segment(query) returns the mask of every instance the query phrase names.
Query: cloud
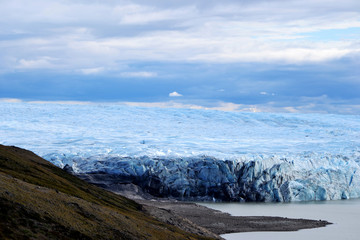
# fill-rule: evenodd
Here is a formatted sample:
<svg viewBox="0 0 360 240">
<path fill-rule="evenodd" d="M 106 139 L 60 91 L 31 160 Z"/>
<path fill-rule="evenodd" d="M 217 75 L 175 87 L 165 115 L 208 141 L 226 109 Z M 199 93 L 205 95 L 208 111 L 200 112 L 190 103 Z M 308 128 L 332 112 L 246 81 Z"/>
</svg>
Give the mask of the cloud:
<svg viewBox="0 0 360 240">
<path fill-rule="evenodd" d="M 129 24 L 133 25 L 138 24 L 148 24 L 154 22 L 184 19 L 185 16 L 193 15 L 197 10 L 192 6 L 182 8 L 174 9 L 157 9 L 153 7 L 148 7 L 137 5 L 131 5 L 133 6 L 122 7 L 120 12 L 122 12 L 122 18 L 120 24 Z M 123 10 L 126 9 L 126 11 Z"/>
<path fill-rule="evenodd" d="M 17 64 L 16 68 L 23 69 L 43 69 L 52 68 L 55 66 L 54 63 L 51 62 L 57 59 L 49 57 L 40 57 L 36 59 L 20 59 L 18 62 L 18 66 Z"/>
<path fill-rule="evenodd" d="M 140 72 L 125 72 L 121 73 L 121 76 L 125 77 L 136 78 L 150 78 L 158 76 L 156 72 L 147 72 L 142 71 Z"/>
<path fill-rule="evenodd" d="M 169 93 L 169 97 L 180 97 L 184 95 L 177 93 L 179 92 L 174 91 L 174 92 Z"/>
<path fill-rule="evenodd" d="M 314 108 L 307 101 L 301 108 L 297 104 L 300 97 L 314 97 L 326 94 L 332 99 L 347 100 L 344 105 L 357 107 L 357 102 L 350 104 L 360 91 L 358 83 L 360 55 L 360 0 L 335 0 L 277 0 L 269 1 L 231 0 L 227 1 L 203 0 L 164 1 L 128 0 L 109 1 L 87 0 L 33 0 L 30 4 L 25 0 L 0 1 L 0 96 L 38 99 L 50 98 L 58 100 L 65 99 L 88 100 L 110 99 L 128 101 L 165 101 L 170 88 L 186 92 L 186 99 L 210 101 L 220 101 L 241 104 L 240 108 L 256 111 L 263 109 L 273 109 L 287 108 L 283 111 L 307 111 Z M 266 103 L 270 99 L 276 103 L 284 103 L 281 107 Z M 317 103 L 316 108 L 321 105 L 316 98 L 310 100 Z M 120 89 L 121 95 L 113 89 Z M 228 108 L 238 108 L 228 104 Z M 90 78 L 95 81 L 84 81 Z"/>
<path fill-rule="evenodd" d="M 102 67 L 99 67 L 95 68 L 87 68 L 79 70 L 84 74 L 87 75 L 100 73 L 100 72 L 104 71 L 104 68 Z"/>
<path fill-rule="evenodd" d="M 274 96 L 277 94 L 273 93 L 270 93 L 263 91 L 258 94 L 263 95 L 269 95 Z"/>
<path fill-rule="evenodd" d="M 0 98 L 0 102 L 12 103 L 16 103 L 23 102 L 21 99 L 13 98 Z"/>
<path fill-rule="evenodd" d="M 146 107 L 169 108 L 194 109 L 205 110 L 230 111 L 243 112 L 261 112 L 284 113 L 314 113 L 325 114 L 329 113 L 342 114 L 355 114 L 360 115 L 360 98 L 357 102 L 358 104 L 351 104 L 330 99 L 326 96 L 314 97 L 315 102 L 308 98 L 300 98 L 296 105 L 286 105 L 290 103 L 285 103 L 281 105 L 271 102 L 260 104 L 240 104 L 229 102 L 218 101 L 207 103 L 206 105 L 187 102 L 168 101 L 156 102 L 129 102 L 125 101 L 119 102 L 101 102 L 79 101 L 27 101 L 19 99 L 0 98 L 0 102 L 10 103 L 14 104 L 24 102 L 35 104 L 51 104 L 88 105 L 109 104 L 113 105 L 116 104 L 129 106 Z"/>
<path fill-rule="evenodd" d="M 318 32 L 322 34 L 328 30 L 351 29 L 360 28 L 360 3 L 355 0 L 346 0 L 340 3 L 330 0 L 312 1 L 308 0 L 276 1 L 228 1 L 224 2 L 210 1 L 184 1 L 173 3 L 164 3 L 160 1 L 143 1 L 139 0 L 121 1 L 56 1 L 34 0 L 30 6 L 25 0 L 0 1 L 0 22 L 2 26 L 0 48 L 3 56 L 0 67 L 12 72 L 10 58 L 21 59 L 18 67 L 23 69 L 48 68 L 73 71 L 101 66 L 107 69 L 116 69 L 117 64 L 138 61 L 186 61 L 223 63 L 240 62 L 261 62 L 305 64 L 315 62 L 324 62 L 345 57 L 360 52 L 360 48 L 357 43 L 358 35 L 341 34 L 341 38 L 328 38 L 320 40 L 311 34 Z M 56 62 L 42 57 L 57 58 Z"/>
<path fill-rule="evenodd" d="M 93 104 L 95 103 L 83 101 L 27 101 L 28 103 L 39 104 L 55 104 L 72 105 L 88 105 Z"/>
<path fill-rule="evenodd" d="M 167 101 L 163 102 L 120 102 L 117 104 L 121 104 L 129 106 L 149 107 L 168 108 L 172 108 L 193 109 L 212 110 L 225 111 L 246 111 L 243 105 L 229 102 L 216 102 L 214 103 L 210 106 L 204 106 L 199 104 L 189 103 L 184 103 L 172 101 Z"/>
<path fill-rule="evenodd" d="M 182 103 L 171 101 L 167 101 L 163 102 L 119 102 L 119 104 L 123 104 L 129 106 L 149 107 L 168 108 L 175 108 L 194 109 L 206 109 L 206 108 L 200 105 L 193 104 L 189 103 Z"/>
</svg>

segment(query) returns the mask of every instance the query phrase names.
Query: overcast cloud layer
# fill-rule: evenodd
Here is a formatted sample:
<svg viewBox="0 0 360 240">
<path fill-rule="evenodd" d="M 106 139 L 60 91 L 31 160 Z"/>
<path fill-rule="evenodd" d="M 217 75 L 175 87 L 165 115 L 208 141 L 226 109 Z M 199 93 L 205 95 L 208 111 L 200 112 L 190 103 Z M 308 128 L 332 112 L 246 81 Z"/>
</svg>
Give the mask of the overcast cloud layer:
<svg viewBox="0 0 360 240">
<path fill-rule="evenodd" d="M 229 103 L 235 109 L 255 108 L 262 111 L 280 111 L 360 113 L 360 70 L 360 1 L 354 0 L 334 1 L 330 0 L 242 1 L 101 1 L 90 0 L 84 1 L 8 0 L 0 1 L 0 98 L 15 98 L 39 100 L 129 101 L 134 102 L 175 102 L 179 104 L 192 104 L 215 108 Z"/>
</svg>

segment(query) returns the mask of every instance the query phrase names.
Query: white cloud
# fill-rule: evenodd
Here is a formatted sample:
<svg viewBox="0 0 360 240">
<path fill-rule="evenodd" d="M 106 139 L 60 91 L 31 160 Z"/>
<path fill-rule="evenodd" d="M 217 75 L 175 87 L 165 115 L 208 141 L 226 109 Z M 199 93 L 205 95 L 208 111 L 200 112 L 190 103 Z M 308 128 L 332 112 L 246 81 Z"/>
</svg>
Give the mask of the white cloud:
<svg viewBox="0 0 360 240">
<path fill-rule="evenodd" d="M 261 104 L 248 105 L 244 104 L 238 104 L 230 102 L 210 102 L 206 103 L 206 106 L 200 104 L 176 102 L 177 101 L 155 102 L 98 102 L 76 101 L 26 101 L 14 98 L 0 98 L 0 102 L 13 103 L 17 103 L 26 102 L 34 104 L 62 104 L 79 105 L 116 104 L 130 106 L 147 107 L 170 108 L 195 109 L 210 110 L 227 111 L 250 112 L 297 113 L 324 113 L 347 114 L 360 114 L 360 105 L 356 104 L 349 104 L 345 102 L 336 102 L 339 104 L 334 104 L 334 101 L 325 96 L 314 97 L 314 99 L 306 98 L 299 99 L 297 105 L 286 105 L 286 103 L 282 105 L 278 105 L 272 102 Z"/>
<path fill-rule="evenodd" d="M 169 97 L 179 97 L 183 96 L 183 95 L 175 91 L 170 93 L 169 92 Z"/>
<path fill-rule="evenodd" d="M 169 108 L 173 108 L 194 109 L 212 110 L 225 111 L 239 111 L 244 105 L 232 103 L 230 102 L 218 102 L 214 103 L 210 106 L 206 106 L 195 104 L 187 103 L 183 103 L 172 101 L 168 101 L 166 102 L 121 102 L 118 104 L 122 104 L 130 106 L 150 107 Z"/>
<path fill-rule="evenodd" d="M 205 107 L 199 105 L 193 104 L 180 103 L 172 101 L 167 101 L 169 102 L 119 102 L 119 104 L 123 104 L 129 106 L 149 107 L 168 108 L 176 108 L 195 109 L 205 109 Z"/>
<path fill-rule="evenodd" d="M 192 16 L 196 13 L 196 9 L 191 6 L 185 8 L 173 9 L 165 9 L 163 10 L 152 7 L 146 7 L 137 5 L 139 6 L 132 6 L 134 11 L 130 11 L 123 12 L 123 16 L 120 24 L 147 24 L 153 22 L 174 20 L 177 19 L 183 19 L 187 16 Z"/>
<path fill-rule="evenodd" d="M 18 103 L 23 101 L 21 99 L 13 98 L 0 98 L 0 102 L 13 103 Z"/>
<path fill-rule="evenodd" d="M 288 106 L 277 106 L 270 102 L 269 103 L 261 104 L 248 105 L 244 104 L 238 104 L 230 102 L 215 102 L 210 104 L 210 106 L 208 102 L 207 106 L 197 104 L 187 103 L 182 103 L 173 101 L 163 102 L 120 102 L 117 104 L 123 104 L 129 106 L 151 107 L 168 108 L 174 108 L 197 109 L 210 110 L 227 111 L 250 112 L 257 112 L 300 113 L 326 113 L 349 114 L 353 114 L 355 113 L 360 114 L 360 105 L 352 105 L 344 104 L 340 106 L 333 105 L 328 103 L 313 103 L 303 102 L 299 100 L 300 105 L 294 106 L 290 105 Z"/>
<path fill-rule="evenodd" d="M 242 106 L 241 104 L 237 104 L 230 102 L 221 102 L 216 105 L 218 106 L 208 107 L 207 109 L 223 111 L 238 111 Z"/>
<path fill-rule="evenodd" d="M 95 103 L 83 101 L 28 101 L 29 103 L 38 104 L 56 104 L 73 105 L 86 105 L 93 104 Z"/>
<path fill-rule="evenodd" d="M 40 69 L 53 68 L 54 66 L 55 65 L 51 62 L 54 60 L 56 60 L 56 59 L 49 57 L 39 57 L 41 58 L 33 59 L 20 59 L 18 62 L 17 68 L 26 69 Z"/>
<path fill-rule="evenodd" d="M 54 68 L 64 70 L 73 70 L 84 69 L 83 74 L 93 74 L 91 66 L 102 66 L 106 69 L 116 69 L 117 64 L 138 61 L 172 61 L 225 62 L 307 63 L 327 61 L 345 57 L 360 51 L 356 37 L 338 39 L 330 37 L 324 40 L 314 39 L 311 34 L 321 31 L 360 28 L 360 2 L 355 0 L 334 1 L 330 0 L 252 1 L 228 1 L 224 2 L 195 0 L 191 1 L 167 2 L 160 1 L 150 2 L 137 0 L 123 1 L 58 1 L 34 0 L 30 6 L 26 0 L 14 0 L 12 1 L 0 1 L 1 31 L 8 37 L 0 42 L 0 51 L 3 57 L 0 67 L 6 68 L 11 72 L 11 62 L 3 62 L 3 59 L 20 58 L 18 68 Z M 144 72 L 133 77 L 154 77 Z"/>
<path fill-rule="evenodd" d="M 97 74 L 105 70 L 104 69 L 103 67 L 98 67 L 96 68 L 87 68 L 79 70 L 84 74 L 87 75 L 93 74 Z"/>
<path fill-rule="evenodd" d="M 145 72 L 147 71 L 143 72 L 144 71 L 140 72 L 125 72 L 121 73 L 121 76 L 125 77 L 142 78 L 147 78 L 156 77 L 157 75 L 157 73 L 155 72 Z"/>
</svg>

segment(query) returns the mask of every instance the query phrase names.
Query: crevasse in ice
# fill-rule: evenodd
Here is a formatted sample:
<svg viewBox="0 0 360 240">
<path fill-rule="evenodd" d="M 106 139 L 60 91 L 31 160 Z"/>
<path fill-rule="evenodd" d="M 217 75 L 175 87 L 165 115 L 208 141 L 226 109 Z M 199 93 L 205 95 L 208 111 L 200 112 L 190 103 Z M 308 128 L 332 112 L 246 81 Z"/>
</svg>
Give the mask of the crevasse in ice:
<svg viewBox="0 0 360 240">
<path fill-rule="evenodd" d="M 310 114 L 249 113 L 186 109 L 150 108 L 133 107 L 115 104 L 0 103 L 0 143 L 6 145 L 14 145 L 31 150 L 62 168 L 67 163 L 78 173 L 101 172 L 127 177 L 152 193 L 160 195 L 188 199 L 218 199 L 236 201 L 294 201 L 354 198 L 360 196 L 360 117 L 348 115 Z"/>
</svg>

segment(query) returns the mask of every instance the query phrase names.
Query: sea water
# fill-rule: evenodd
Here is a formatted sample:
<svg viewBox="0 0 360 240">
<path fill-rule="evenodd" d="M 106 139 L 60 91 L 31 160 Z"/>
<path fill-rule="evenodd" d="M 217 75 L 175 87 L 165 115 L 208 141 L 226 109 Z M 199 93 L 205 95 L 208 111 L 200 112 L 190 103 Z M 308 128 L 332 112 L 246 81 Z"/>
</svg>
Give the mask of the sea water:
<svg viewBox="0 0 360 240">
<path fill-rule="evenodd" d="M 360 239 L 360 226 L 359 222 L 360 214 L 360 199 L 352 199 L 350 200 L 322 201 L 310 202 L 288 203 L 207 203 L 202 205 L 218 210 L 229 213 L 234 216 L 276 216 L 292 218 L 300 218 L 320 220 L 324 220 L 334 223 L 323 228 L 307 229 L 291 232 L 255 232 L 241 233 L 225 234 L 221 236 L 228 240 L 285 240 L 310 240 L 314 239 L 325 240 L 355 240 Z"/>
</svg>

